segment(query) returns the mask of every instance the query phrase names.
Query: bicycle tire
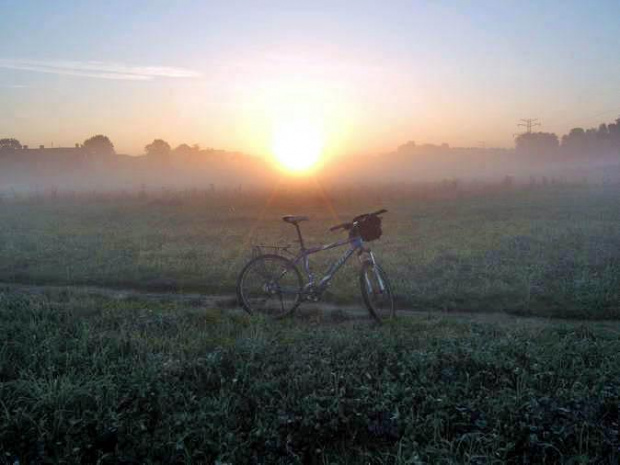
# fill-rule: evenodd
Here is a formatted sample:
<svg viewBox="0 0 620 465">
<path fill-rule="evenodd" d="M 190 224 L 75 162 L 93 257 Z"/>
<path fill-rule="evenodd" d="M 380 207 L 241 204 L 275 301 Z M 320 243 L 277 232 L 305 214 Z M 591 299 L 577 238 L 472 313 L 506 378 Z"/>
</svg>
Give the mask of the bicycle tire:
<svg viewBox="0 0 620 465">
<path fill-rule="evenodd" d="M 394 298 L 391 285 L 386 273 L 379 265 L 375 265 L 371 262 L 365 262 L 362 267 L 359 278 L 361 291 L 364 302 L 372 318 L 380 324 L 385 321 L 392 320 L 395 316 L 395 309 Z M 382 296 L 384 304 L 380 306 L 376 295 Z M 383 283 L 384 291 L 380 290 L 381 286 L 377 277 L 378 276 Z M 378 288 L 380 292 L 374 292 L 375 288 Z"/>
<path fill-rule="evenodd" d="M 276 254 L 264 254 L 254 258 L 248 262 L 239 275 L 237 282 L 237 296 L 239 303 L 245 311 L 252 315 L 259 313 L 278 319 L 290 315 L 301 303 L 303 281 L 300 272 L 291 260 Z M 261 282 L 259 277 L 260 289 L 250 289 L 248 281 L 251 272 L 257 274 L 266 282 Z M 285 291 L 279 282 L 285 276 L 291 276 Z M 275 272 L 269 276 L 266 264 L 270 262 L 274 266 Z M 268 301 L 275 297 L 277 298 L 275 305 L 267 305 Z M 285 306 L 283 296 L 289 297 Z M 275 281 L 274 276 L 279 273 L 281 274 Z M 260 305 L 260 299 L 264 299 L 263 305 Z"/>
</svg>

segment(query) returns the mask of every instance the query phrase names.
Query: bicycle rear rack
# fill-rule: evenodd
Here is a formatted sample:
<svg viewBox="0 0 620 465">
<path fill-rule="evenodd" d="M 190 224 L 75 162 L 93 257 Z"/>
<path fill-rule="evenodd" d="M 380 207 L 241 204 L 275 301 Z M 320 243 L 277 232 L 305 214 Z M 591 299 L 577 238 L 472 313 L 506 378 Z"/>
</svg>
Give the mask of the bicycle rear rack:
<svg viewBox="0 0 620 465">
<path fill-rule="evenodd" d="M 272 245 L 256 244 L 252 246 L 252 258 L 255 258 L 260 255 L 269 254 L 273 254 L 282 256 L 287 255 L 294 257 L 295 255 L 290 249 L 291 245 L 284 245 L 286 246 L 276 244 Z"/>
</svg>

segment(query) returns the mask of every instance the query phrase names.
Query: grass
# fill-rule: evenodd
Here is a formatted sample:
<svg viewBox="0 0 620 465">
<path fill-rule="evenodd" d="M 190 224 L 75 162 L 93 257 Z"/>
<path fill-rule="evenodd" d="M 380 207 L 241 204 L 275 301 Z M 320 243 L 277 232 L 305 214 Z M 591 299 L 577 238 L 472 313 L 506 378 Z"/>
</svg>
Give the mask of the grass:
<svg viewBox="0 0 620 465">
<path fill-rule="evenodd" d="M 620 342 L 616 325 L 507 317 L 449 317 L 433 314 L 402 317 L 394 324 L 378 328 L 369 322 L 318 314 L 276 323 L 248 318 L 240 312 L 213 310 L 166 300 L 160 301 L 138 297 L 116 298 L 67 289 L 31 295 L 0 288 L 0 463 L 242 463 L 271 464 L 572 463 L 617 463 L 620 389 Z"/>
<path fill-rule="evenodd" d="M 284 213 L 308 214 L 313 220 L 302 225 L 308 244 L 324 243 L 342 236 L 328 233 L 326 228 L 364 211 L 386 206 L 391 212 L 385 216 L 384 237 L 371 245 L 391 277 L 401 306 L 413 309 L 481 312 L 500 311 L 518 314 L 593 319 L 618 318 L 620 306 L 620 212 L 617 208 L 618 187 L 553 187 L 471 193 L 423 189 L 339 191 L 329 197 L 319 192 L 280 192 L 275 196 L 259 193 L 168 192 L 157 195 L 93 196 L 88 198 L 55 196 L 4 200 L 0 213 L 0 282 L 43 284 L 91 285 L 164 291 L 232 294 L 238 272 L 249 257 L 252 243 L 294 243 L 294 230 L 279 219 Z M 348 264 L 338 276 L 329 299 L 340 302 L 359 302 L 355 267 Z M 313 266 L 320 272 L 342 252 L 338 250 L 319 255 Z"/>
</svg>

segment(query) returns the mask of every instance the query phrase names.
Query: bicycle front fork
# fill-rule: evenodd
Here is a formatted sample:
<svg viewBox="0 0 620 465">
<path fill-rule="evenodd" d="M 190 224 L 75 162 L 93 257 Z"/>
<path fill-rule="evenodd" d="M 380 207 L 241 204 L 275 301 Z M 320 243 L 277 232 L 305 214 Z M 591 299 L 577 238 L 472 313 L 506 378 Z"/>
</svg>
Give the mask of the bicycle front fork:
<svg viewBox="0 0 620 465">
<path fill-rule="evenodd" d="M 366 247 L 361 247 L 358 253 L 358 258 L 362 266 L 366 263 L 372 264 L 373 266 L 377 264 L 376 263 L 375 258 L 373 252 L 369 249 L 364 248 Z"/>
<path fill-rule="evenodd" d="M 362 249 L 359 256 L 360 261 L 363 267 L 366 264 L 370 264 L 373 272 L 377 283 L 379 287 L 379 292 L 381 293 L 385 292 L 386 288 L 385 284 L 379 271 L 377 265 L 374 255 L 371 250 L 366 250 Z M 364 273 L 364 278 L 366 282 L 367 287 L 371 293 L 373 292 L 373 288 L 372 284 L 369 279 L 368 273 Z"/>
</svg>

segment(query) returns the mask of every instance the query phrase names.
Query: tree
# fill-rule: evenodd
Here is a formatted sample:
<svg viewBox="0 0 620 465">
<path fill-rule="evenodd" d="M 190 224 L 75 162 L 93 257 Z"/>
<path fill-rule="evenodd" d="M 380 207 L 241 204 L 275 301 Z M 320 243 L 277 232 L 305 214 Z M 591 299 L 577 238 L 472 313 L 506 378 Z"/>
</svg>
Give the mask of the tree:
<svg viewBox="0 0 620 465">
<path fill-rule="evenodd" d="M 398 154 L 399 153 L 406 153 L 414 151 L 416 147 L 416 145 L 415 141 L 409 141 L 404 144 L 400 145 L 397 149 Z"/>
<path fill-rule="evenodd" d="M 14 138 L 3 138 L 5 139 L 0 139 L 0 151 L 5 150 L 18 150 L 22 149 L 22 146 L 18 140 Z"/>
<path fill-rule="evenodd" d="M 585 130 L 582 128 L 574 128 L 566 135 L 562 137 L 562 149 L 569 154 L 589 157 L 596 156 L 605 156 L 620 150 L 620 118 L 613 123 L 607 124 L 604 123 L 599 125 L 598 129 L 592 128 Z"/>
<path fill-rule="evenodd" d="M 587 142 L 586 131 L 582 128 L 574 128 L 570 130 L 569 134 L 562 136 L 562 149 L 577 152 L 585 151 L 587 148 Z"/>
<path fill-rule="evenodd" d="M 196 151 L 196 150 L 191 147 L 187 144 L 183 143 L 176 147 L 173 152 L 178 155 L 189 155 Z"/>
<path fill-rule="evenodd" d="M 536 133 L 528 133 L 520 134 L 516 139 L 516 149 L 518 152 L 531 153 L 548 153 L 556 151 L 559 146 L 559 141 L 557 135 L 553 133 L 538 132 Z"/>
<path fill-rule="evenodd" d="M 189 158 L 193 155 L 200 153 L 200 148 L 198 144 L 194 144 L 192 147 L 187 144 L 183 143 L 176 147 L 173 151 L 174 155 L 178 157 L 184 157 Z"/>
<path fill-rule="evenodd" d="M 620 117 L 614 121 L 616 122 L 608 125 L 609 139 L 612 146 L 616 148 L 620 148 Z"/>
<path fill-rule="evenodd" d="M 171 146 L 165 141 L 161 139 L 155 139 L 152 143 L 145 146 L 145 151 L 148 157 L 166 157 L 170 154 L 171 150 Z"/>
<path fill-rule="evenodd" d="M 97 135 L 85 140 L 83 144 L 84 149 L 90 154 L 97 155 L 104 155 L 106 156 L 115 154 L 114 146 L 108 137 L 104 135 Z"/>
</svg>

